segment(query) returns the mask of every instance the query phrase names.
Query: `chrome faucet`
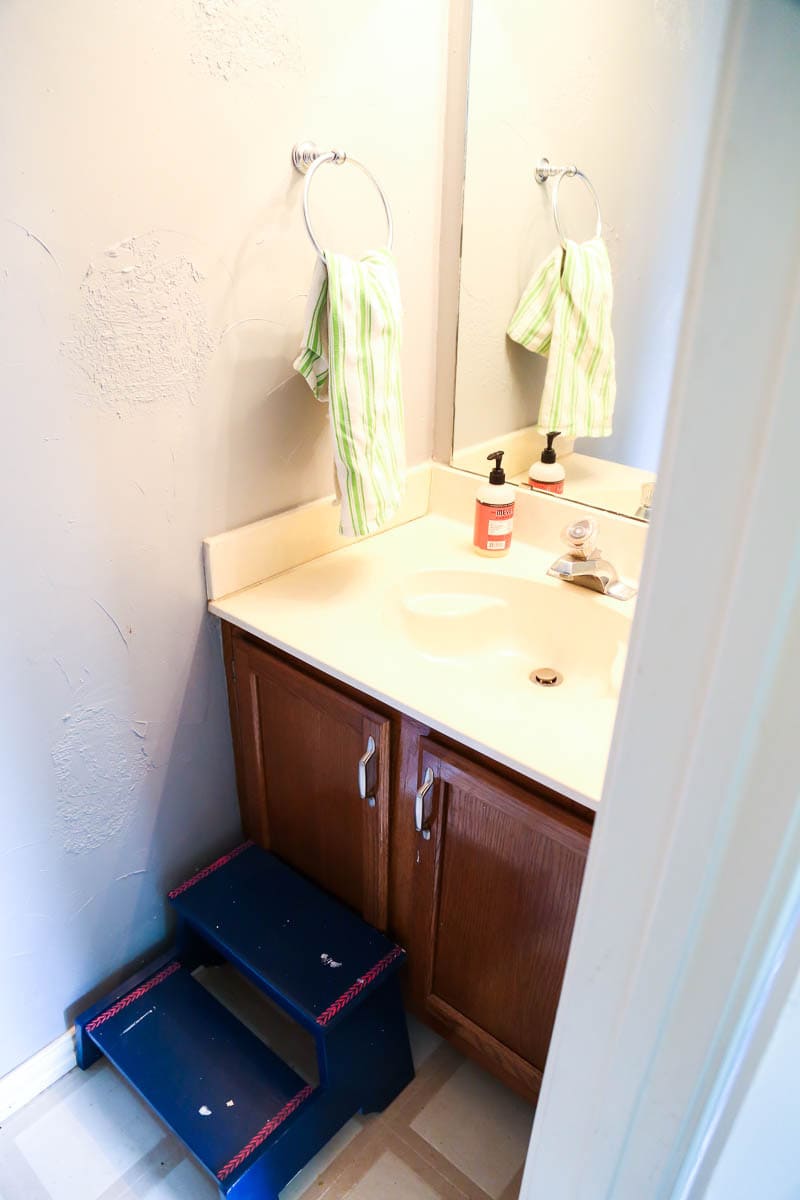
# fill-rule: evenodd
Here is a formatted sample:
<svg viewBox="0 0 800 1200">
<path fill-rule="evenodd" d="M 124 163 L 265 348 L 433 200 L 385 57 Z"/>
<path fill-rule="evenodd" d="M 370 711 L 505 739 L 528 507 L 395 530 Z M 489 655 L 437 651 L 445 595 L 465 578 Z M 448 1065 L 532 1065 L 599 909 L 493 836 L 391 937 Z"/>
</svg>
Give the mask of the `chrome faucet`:
<svg viewBox="0 0 800 1200">
<path fill-rule="evenodd" d="M 627 600 L 635 595 L 637 589 L 621 581 L 614 567 L 601 556 L 601 552 L 597 547 L 597 524 L 589 518 L 584 518 L 567 526 L 562 530 L 561 537 L 570 550 L 555 561 L 548 570 L 548 575 L 597 591 L 619 600 Z"/>
<path fill-rule="evenodd" d="M 650 482 L 641 485 L 641 491 L 640 504 L 635 513 L 635 517 L 642 520 L 649 521 L 651 518 L 654 496 L 655 482 Z"/>
</svg>

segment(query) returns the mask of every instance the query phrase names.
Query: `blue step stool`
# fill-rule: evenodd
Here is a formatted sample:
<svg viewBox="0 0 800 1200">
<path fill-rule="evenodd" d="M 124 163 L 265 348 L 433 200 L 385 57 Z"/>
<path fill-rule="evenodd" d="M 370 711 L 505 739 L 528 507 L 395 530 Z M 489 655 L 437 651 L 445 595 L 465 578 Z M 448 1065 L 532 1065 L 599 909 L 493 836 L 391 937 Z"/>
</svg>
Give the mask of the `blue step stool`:
<svg viewBox="0 0 800 1200">
<path fill-rule="evenodd" d="M 178 918 L 177 945 L 76 1019 L 77 1062 L 84 1069 L 104 1054 L 213 1177 L 223 1195 L 239 1200 L 276 1200 L 280 1190 L 356 1112 L 382 1111 L 414 1076 L 397 972 L 406 953 L 352 912 L 270 854 L 248 842 L 211 864 L 168 894 Z M 318 1054 L 319 1085 L 310 1086 L 191 976 L 197 966 L 228 961 L 313 1036 Z"/>
</svg>

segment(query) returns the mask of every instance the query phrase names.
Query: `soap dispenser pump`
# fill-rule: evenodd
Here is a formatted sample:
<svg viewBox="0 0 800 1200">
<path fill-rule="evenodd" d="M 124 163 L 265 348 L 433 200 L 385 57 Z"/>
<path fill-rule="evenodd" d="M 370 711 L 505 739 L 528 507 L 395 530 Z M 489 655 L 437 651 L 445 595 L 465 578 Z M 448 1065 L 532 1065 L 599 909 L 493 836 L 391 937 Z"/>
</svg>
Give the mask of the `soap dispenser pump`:
<svg viewBox="0 0 800 1200">
<path fill-rule="evenodd" d="M 565 471 L 562 465 L 557 462 L 556 452 L 552 445 L 556 437 L 560 436 L 560 431 L 551 431 L 546 434 L 547 445 L 541 454 L 540 461 L 534 463 L 530 466 L 528 481 L 530 487 L 537 490 L 547 491 L 556 494 L 562 494 L 564 487 Z"/>
<path fill-rule="evenodd" d="M 502 467 L 503 451 L 499 450 L 486 457 L 495 464 L 490 473 L 488 482 L 481 485 L 476 496 L 473 542 L 476 552 L 485 556 L 498 557 L 507 554 L 511 543 L 516 496 L 516 489 L 506 482 L 506 475 Z"/>
</svg>

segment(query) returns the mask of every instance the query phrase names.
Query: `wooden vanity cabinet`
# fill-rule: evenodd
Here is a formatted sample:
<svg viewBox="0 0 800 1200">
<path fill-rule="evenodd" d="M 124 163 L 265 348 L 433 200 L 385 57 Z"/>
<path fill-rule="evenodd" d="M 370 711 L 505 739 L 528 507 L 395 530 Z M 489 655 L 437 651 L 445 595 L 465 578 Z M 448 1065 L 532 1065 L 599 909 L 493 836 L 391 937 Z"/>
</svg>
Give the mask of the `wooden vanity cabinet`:
<svg viewBox="0 0 800 1200">
<path fill-rule="evenodd" d="M 242 819 L 247 835 L 276 853 L 394 936 L 408 951 L 406 1000 L 413 1012 L 517 1090 L 532 1099 L 538 1092 L 563 979 L 594 814 L 452 743 L 422 725 L 381 706 L 224 624 L 223 636 Z M 358 763 L 372 737 L 376 749 L 369 764 L 366 801 L 358 789 Z M 427 774 L 432 783 L 422 805 L 422 832 L 415 824 L 416 793 Z"/>
<path fill-rule="evenodd" d="M 388 895 L 390 757 L 390 718 L 291 665 L 226 625 L 224 639 L 241 814 L 245 833 L 362 914 L 365 919 L 382 930 L 387 927 Z M 364 797 L 359 789 L 359 761 L 367 756 L 362 772 Z"/>
<path fill-rule="evenodd" d="M 419 779 L 432 778 L 422 817 L 427 838 L 416 832 L 415 877 L 410 963 L 415 1009 L 430 1016 L 465 1048 L 478 1051 L 482 1059 L 525 1095 L 538 1092 L 558 1003 L 587 854 L 591 825 L 542 797 L 426 736 L 418 741 Z"/>
</svg>

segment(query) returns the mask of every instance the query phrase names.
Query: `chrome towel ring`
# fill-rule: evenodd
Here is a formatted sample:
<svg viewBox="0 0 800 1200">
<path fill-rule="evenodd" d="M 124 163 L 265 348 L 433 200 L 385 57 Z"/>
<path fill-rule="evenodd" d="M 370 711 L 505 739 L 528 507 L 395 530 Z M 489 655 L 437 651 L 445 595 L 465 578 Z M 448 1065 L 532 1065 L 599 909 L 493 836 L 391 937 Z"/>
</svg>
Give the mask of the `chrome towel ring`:
<svg viewBox="0 0 800 1200">
<path fill-rule="evenodd" d="M 309 203 L 310 188 L 313 177 L 318 168 L 325 163 L 332 163 L 338 165 L 349 163 L 359 168 L 375 186 L 381 198 L 387 222 L 387 238 L 386 249 L 391 251 L 393 242 L 393 221 L 389 202 L 378 181 L 369 169 L 360 161 L 341 150 L 320 151 L 313 142 L 303 142 L 295 145 L 292 151 L 292 162 L 296 170 L 306 176 L 303 198 L 303 212 L 308 235 L 319 257 L 324 261 L 325 254 L 314 233 L 310 218 Z"/>
<path fill-rule="evenodd" d="M 541 184 L 545 183 L 548 178 L 555 177 L 556 182 L 553 189 L 552 200 L 554 221 L 562 247 L 566 248 L 566 236 L 560 223 L 558 211 L 558 194 L 561 181 L 566 176 L 578 178 L 582 181 L 590 193 L 594 202 L 596 211 L 596 218 L 595 237 L 600 238 L 602 234 L 602 219 L 599 198 L 588 176 L 573 164 L 565 167 L 552 167 L 547 158 L 543 157 L 536 166 L 535 175 L 536 180 Z"/>
</svg>

